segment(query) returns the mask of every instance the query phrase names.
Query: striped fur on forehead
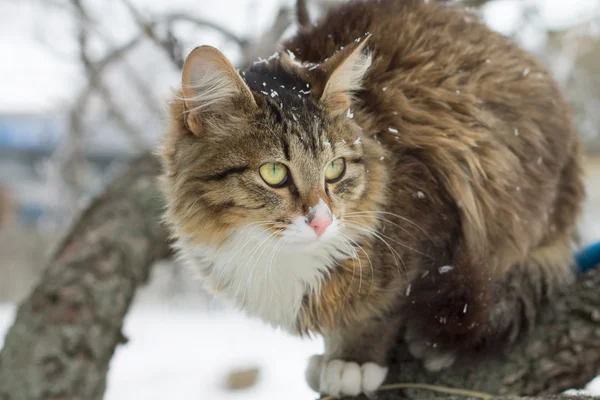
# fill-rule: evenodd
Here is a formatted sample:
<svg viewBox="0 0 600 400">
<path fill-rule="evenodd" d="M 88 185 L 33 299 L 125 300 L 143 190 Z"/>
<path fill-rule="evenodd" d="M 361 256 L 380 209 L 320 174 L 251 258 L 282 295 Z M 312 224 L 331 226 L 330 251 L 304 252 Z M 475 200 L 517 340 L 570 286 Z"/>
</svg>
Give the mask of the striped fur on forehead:
<svg viewBox="0 0 600 400">
<path fill-rule="evenodd" d="M 267 125 L 266 127 L 280 136 L 281 144 L 287 155 L 291 143 L 296 141 L 315 156 L 327 140 L 326 135 L 327 114 L 316 103 L 313 96 L 311 96 L 312 84 L 304 77 L 296 71 L 291 71 L 283 67 L 277 59 L 259 63 L 242 72 L 242 76 L 254 95 L 257 103 L 262 110 L 264 116 L 259 121 Z"/>
</svg>

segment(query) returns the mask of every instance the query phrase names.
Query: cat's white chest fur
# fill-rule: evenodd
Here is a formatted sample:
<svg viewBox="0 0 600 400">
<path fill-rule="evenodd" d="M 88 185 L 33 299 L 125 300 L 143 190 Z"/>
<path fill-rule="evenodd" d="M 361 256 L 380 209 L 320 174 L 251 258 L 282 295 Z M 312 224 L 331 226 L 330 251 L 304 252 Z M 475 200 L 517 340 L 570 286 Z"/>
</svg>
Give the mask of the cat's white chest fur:
<svg viewBox="0 0 600 400">
<path fill-rule="evenodd" d="M 343 240 L 333 235 L 318 242 L 292 243 L 277 237 L 260 228 L 249 228 L 232 234 L 228 241 L 218 249 L 189 245 L 183 238 L 177 243 L 182 257 L 189 266 L 201 273 L 203 283 L 211 290 L 216 290 L 241 309 L 249 314 L 260 318 L 274 326 L 292 330 L 302 303 L 304 295 L 319 290 L 320 284 L 334 266 L 337 260 L 356 256 L 356 252 Z"/>
</svg>

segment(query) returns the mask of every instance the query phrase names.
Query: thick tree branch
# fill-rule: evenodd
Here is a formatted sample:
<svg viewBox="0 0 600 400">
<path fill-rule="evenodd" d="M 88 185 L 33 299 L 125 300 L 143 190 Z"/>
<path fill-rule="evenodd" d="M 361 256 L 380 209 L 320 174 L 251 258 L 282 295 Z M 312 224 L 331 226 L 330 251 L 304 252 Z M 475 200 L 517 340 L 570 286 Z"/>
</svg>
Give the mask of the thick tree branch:
<svg viewBox="0 0 600 400">
<path fill-rule="evenodd" d="M 451 369 L 435 374 L 424 371 L 420 364 L 414 361 L 403 347 L 397 349 L 395 360 L 388 377 L 389 383 L 423 383 L 482 392 L 497 396 L 535 396 L 556 394 L 572 388 L 582 388 L 600 373 L 600 296 L 598 291 L 600 287 L 600 269 L 596 268 L 582 276 L 565 294 L 548 307 L 536 329 L 515 346 L 496 356 L 483 359 L 460 359 Z M 439 393 L 427 390 L 383 390 L 378 396 L 379 400 L 419 399 L 427 400 L 439 397 Z"/>
<path fill-rule="evenodd" d="M 310 24 L 310 13 L 309 15 L 307 0 L 297 0 L 296 5 L 296 17 L 298 24 L 302 27 L 308 27 Z"/>
<path fill-rule="evenodd" d="M 151 264 L 170 255 L 166 233 L 160 222 L 161 201 L 155 185 L 155 178 L 159 168 L 157 160 L 153 156 L 147 155 L 137 160 L 125 174 L 114 182 L 101 197 L 94 202 L 81 217 L 51 259 L 37 287 L 19 308 L 16 321 L 7 334 L 4 347 L 0 353 L 0 400 L 48 399 L 73 399 L 100 400 L 103 396 L 109 362 L 117 345 L 126 341 L 121 331 L 123 320 L 138 286 L 148 279 Z"/>
</svg>

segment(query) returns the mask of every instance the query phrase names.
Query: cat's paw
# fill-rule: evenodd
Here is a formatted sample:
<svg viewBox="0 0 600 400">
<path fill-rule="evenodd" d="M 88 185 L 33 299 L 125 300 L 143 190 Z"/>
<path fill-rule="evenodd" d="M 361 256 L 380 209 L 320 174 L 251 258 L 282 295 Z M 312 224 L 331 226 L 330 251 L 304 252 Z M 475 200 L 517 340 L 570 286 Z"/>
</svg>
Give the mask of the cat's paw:
<svg viewBox="0 0 600 400">
<path fill-rule="evenodd" d="M 326 361 L 322 355 L 315 355 L 310 358 L 306 372 L 306 378 L 307 382 L 312 389 L 320 393 L 334 397 L 347 396 L 355 396 L 362 393 L 370 394 L 376 391 L 381 385 L 385 379 L 388 369 L 372 362 L 368 362 L 361 365 L 357 363 L 334 359 Z"/>
<path fill-rule="evenodd" d="M 432 342 L 415 330 L 408 328 L 405 334 L 404 339 L 410 353 L 416 358 L 422 360 L 424 368 L 431 372 L 437 372 L 447 368 L 453 365 L 456 359 L 456 353 L 451 350 L 441 348 L 437 343 Z"/>
</svg>

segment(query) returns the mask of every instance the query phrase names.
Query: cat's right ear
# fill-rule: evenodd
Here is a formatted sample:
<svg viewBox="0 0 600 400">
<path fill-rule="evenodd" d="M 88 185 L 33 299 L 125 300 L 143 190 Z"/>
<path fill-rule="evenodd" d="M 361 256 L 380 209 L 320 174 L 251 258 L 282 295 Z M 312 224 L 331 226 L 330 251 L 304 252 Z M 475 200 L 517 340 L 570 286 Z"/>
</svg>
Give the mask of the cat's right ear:
<svg viewBox="0 0 600 400">
<path fill-rule="evenodd" d="M 197 135 L 204 135 L 206 119 L 213 115 L 225 116 L 231 113 L 232 109 L 238 110 L 256 107 L 253 95 L 248 87 L 231 63 L 219 50 L 210 46 L 201 46 L 194 49 L 188 56 L 183 66 L 182 79 L 182 91 L 185 108 L 185 121 L 188 129 Z"/>
</svg>

